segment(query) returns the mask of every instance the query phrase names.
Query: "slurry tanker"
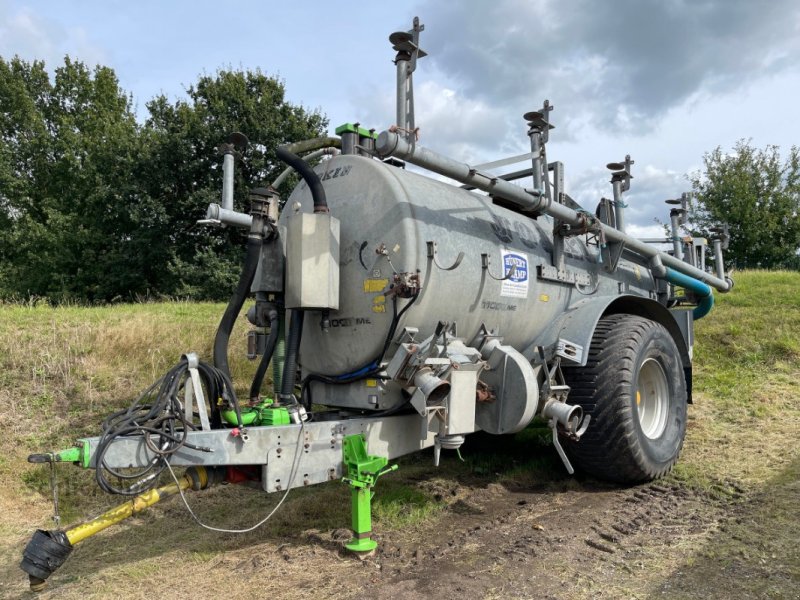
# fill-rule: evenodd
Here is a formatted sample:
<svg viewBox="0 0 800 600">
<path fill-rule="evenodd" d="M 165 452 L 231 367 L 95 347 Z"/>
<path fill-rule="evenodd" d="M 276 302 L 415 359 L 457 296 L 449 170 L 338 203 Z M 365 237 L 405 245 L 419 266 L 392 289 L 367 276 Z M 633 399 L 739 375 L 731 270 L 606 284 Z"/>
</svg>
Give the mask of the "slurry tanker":
<svg viewBox="0 0 800 600">
<path fill-rule="evenodd" d="M 648 481 L 666 474 L 678 459 L 686 431 L 687 406 L 691 401 L 693 323 L 713 308 L 712 288 L 725 293 L 734 285 L 724 272 L 725 231 L 717 230 L 708 249 L 704 239 L 681 237 L 690 197 L 671 201 L 671 237 L 644 241 L 626 234 L 624 193 L 630 188 L 632 159 L 611 163 L 611 195 L 587 211 L 564 191 L 564 164 L 547 160 L 552 105 L 525 114 L 530 152 L 476 166 L 436 153 L 420 143 L 416 126 L 412 75 L 425 52 L 419 46 L 421 26 L 416 18 L 412 29 L 391 34 L 397 80 L 397 110 L 394 124 L 382 132 L 347 123 L 336 129 L 336 136 L 297 142 L 275 149 L 287 168 L 271 186 L 251 189 L 249 214 L 233 210 L 233 179 L 236 157 L 248 139 L 234 133 L 223 146 L 222 203 L 209 205 L 204 224 L 247 230 L 246 256 L 241 276 L 216 333 L 211 364 L 190 352 L 133 403 L 104 420 L 99 437 L 81 439 L 64 451 L 32 455 L 30 462 L 71 462 L 94 471 L 100 488 L 128 499 L 102 516 L 67 528 L 37 531 L 25 550 L 21 566 L 37 591 L 81 541 L 170 495 L 179 495 L 191 513 L 187 493 L 221 482 L 245 482 L 285 498 L 292 488 L 341 479 L 352 488 L 352 538 L 346 547 L 360 555 L 374 550 L 369 505 L 377 479 L 392 470 L 391 459 L 432 447 L 436 465 L 442 451 L 458 450 L 467 436 L 479 430 L 492 435 L 515 434 L 539 417 L 551 427 L 553 445 L 570 474 L 574 465 L 594 477 L 626 483 Z M 246 398 L 237 397 L 228 366 L 228 342 L 234 323 L 250 295 L 248 354 L 261 359 Z M 285 201 L 275 191 L 293 170 L 301 180 Z M 271 363 L 275 390 L 268 396 L 261 387 Z M 516 163 L 521 167 L 504 175 L 497 172 Z M 671 244 L 667 253 L 651 242 Z"/>
</svg>

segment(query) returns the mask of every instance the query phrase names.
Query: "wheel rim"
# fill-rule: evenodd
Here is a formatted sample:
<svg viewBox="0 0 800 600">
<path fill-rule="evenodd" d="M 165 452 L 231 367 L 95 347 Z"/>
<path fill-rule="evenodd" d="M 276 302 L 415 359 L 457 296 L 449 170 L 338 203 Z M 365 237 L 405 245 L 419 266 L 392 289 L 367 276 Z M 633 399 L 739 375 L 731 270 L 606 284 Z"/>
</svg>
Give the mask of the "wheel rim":
<svg viewBox="0 0 800 600">
<path fill-rule="evenodd" d="M 664 431 L 667 421 L 669 402 L 669 389 L 665 372 L 657 360 L 651 358 L 644 361 L 640 368 L 635 398 L 639 422 L 644 435 L 651 439 L 658 438 Z"/>
</svg>

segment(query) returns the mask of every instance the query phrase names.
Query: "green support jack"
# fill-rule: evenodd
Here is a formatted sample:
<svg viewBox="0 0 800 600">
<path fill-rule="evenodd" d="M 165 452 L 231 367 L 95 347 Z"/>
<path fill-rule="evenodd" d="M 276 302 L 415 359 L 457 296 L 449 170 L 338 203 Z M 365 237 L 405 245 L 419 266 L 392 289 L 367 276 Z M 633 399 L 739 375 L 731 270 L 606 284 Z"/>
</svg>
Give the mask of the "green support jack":
<svg viewBox="0 0 800 600">
<path fill-rule="evenodd" d="M 342 480 L 352 487 L 352 528 L 355 536 L 344 546 L 349 550 L 363 557 L 375 550 L 377 544 L 371 537 L 372 532 L 371 523 L 371 500 L 374 494 L 372 489 L 379 477 L 397 469 L 397 465 L 393 465 L 387 468 L 388 459 L 384 457 L 367 455 L 365 436 L 358 434 L 345 437 L 343 441 L 343 460 L 347 475 Z"/>
</svg>

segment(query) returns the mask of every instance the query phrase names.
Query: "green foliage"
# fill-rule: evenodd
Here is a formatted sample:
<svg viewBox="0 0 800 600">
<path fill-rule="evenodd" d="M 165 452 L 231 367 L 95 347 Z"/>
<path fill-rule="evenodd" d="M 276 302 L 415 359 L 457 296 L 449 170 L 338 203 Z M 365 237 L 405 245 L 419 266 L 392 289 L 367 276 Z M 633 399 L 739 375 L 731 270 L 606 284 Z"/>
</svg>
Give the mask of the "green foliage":
<svg viewBox="0 0 800 600">
<path fill-rule="evenodd" d="M 281 169 L 272 152 L 276 145 L 320 135 L 328 124 L 322 115 L 285 102 L 283 82 L 256 71 L 223 71 L 202 78 L 187 90 L 188 99 L 171 103 L 163 94 L 146 103 L 149 116 L 143 125 L 136 123 L 131 97 L 121 89 L 113 69 L 97 66 L 93 70 L 67 57 L 51 78 L 41 61 L 29 63 L 16 57 L 8 61 L 0 58 L 0 255 L 0 295 L 20 297 L 44 296 L 56 301 L 104 301 L 164 295 L 216 299 L 228 297 L 240 270 L 243 238 L 240 232 L 197 227 L 195 222 L 204 216 L 207 204 L 219 200 L 222 176 L 218 147 L 232 131 L 243 131 L 252 142 L 238 166 L 236 208 L 247 211 L 247 188 L 269 182 Z"/>
<path fill-rule="evenodd" d="M 786 160 L 782 162 L 777 146 L 768 146 L 763 150 L 751 148 L 749 141 L 741 140 L 736 145 L 732 153 L 725 153 L 719 147 L 704 156 L 704 173 L 694 173 L 691 179 L 700 205 L 693 222 L 704 232 L 710 227 L 726 222 L 730 225 L 730 246 L 725 255 L 739 268 L 800 268 L 798 253 L 800 249 L 800 149 L 792 147 Z"/>
<path fill-rule="evenodd" d="M 31 293 L 62 299 L 76 298 L 109 298 L 119 290 L 137 289 L 139 281 L 137 255 L 131 248 L 131 235 L 135 228 L 128 217 L 128 206 L 136 197 L 134 183 L 128 176 L 135 163 L 138 143 L 136 123 L 131 108 L 130 98 L 121 91 L 113 70 L 98 66 L 91 72 L 81 63 L 65 59 L 64 65 L 56 68 L 52 83 L 40 61 L 29 64 L 15 57 L 9 62 L 0 61 L 0 103 L 4 108 L 2 112 L 0 161 L 4 165 L 0 181 L 2 192 L 2 218 L 5 222 L 0 243 L 5 260 L 0 275 L 6 290 L 23 295 Z"/>
<path fill-rule="evenodd" d="M 282 143 L 315 137 L 322 134 L 328 122 L 321 115 L 285 102 L 283 83 L 258 71 L 220 71 L 214 76 L 204 76 L 186 92 L 190 100 L 171 103 L 162 94 L 146 104 L 150 115 L 143 129 L 146 145 L 142 182 L 155 210 L 146 215 L 148 229 L 155 240 L 171 240 L 169 244 L 155 244 L 152 268 L 158 270 L 158 289 L 167 289 L 176 295 L 219 299 L 227 297 L 235 284 L 242 260 L 243 235 L 241 231 L 199 229 L 195 224 L 209 202 L 218 202 L 222 183 L 221 158 L 216 148 L 234 131 L 242 131 L 252 142 L 237 165 L 235 208 L 244 212 L 248 211 L 247 191 L 250 187 L 273 180 L 285 166 L 274 158 L 274 148 Z"/>
</svg>

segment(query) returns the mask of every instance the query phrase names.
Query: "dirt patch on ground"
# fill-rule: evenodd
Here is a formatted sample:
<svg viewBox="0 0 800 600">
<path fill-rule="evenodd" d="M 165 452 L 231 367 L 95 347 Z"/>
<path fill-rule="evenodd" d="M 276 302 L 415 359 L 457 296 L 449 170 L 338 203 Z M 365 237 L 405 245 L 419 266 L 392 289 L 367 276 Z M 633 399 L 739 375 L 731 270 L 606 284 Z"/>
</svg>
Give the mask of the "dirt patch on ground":
<svg viewBox="0 0 800 600">
<path fill-rule="evenodd" d="M 146 597 L 156 589 L 163 598 L 184 597 L 185 590 L 194 589 L 202 597 L 250 598 L 256 589 L 279 598 L 321 597 L 406 599 L 527 598 L 800 598 L 800 559 L 795 541 L 800 538 L 797 461 L 766 488 L 749 490 L 734 481 L 720 481 L 706 491 L 692 488 L 675 477 L 642 486 L 622 488 L 589 480 L 559 479 L 528 487 L 472 480 L 421 478 L 416 485 L 439 497 L 446 506 L 437 517 L 411 527 L 375 533 L 380 546 L 374 555 L 360 562 L 342 549 L 350 534 L 346 529 L 308 530 L 280 540 L 259 541 L 257 536 L 235 542 L 197 531 L 176 506 L 166 506 L 145 520 L 134 520 L 129 528 L 144 531 L 151 547 L 127 547 L 131 529 L 86 542 L 51 580 L 49 590 L 38 598 L 110 597 L 122 592 L 129 597 Z M 3 597 L 28 596 L 23 573 L 15 568 L 16 556 L 10 555 L 3 571 Z M 150 537 L 165 528 L 179 532 L 185 542 L 177 549 Z M 216 539 L 225 552 L 208 551 Z M 126 560 L 113 559 L 119 549 Z"/>
<path fill-rule="evenodd" d="M 385 537 L 376 560 L 380 575 L 352 597 L 408 599 L 426 597 L 449 598 L 512 598 L 645 597 L 653 593 L 665 576 L 706 543 L 729 513 L 741 502 L 741 492 L 735 489 L 725 500 L 672 483 L 658 483 L 624 490 L 592 484 L 570 485 L 561 490 L 541 491 L 485 489 L 451 506 L 451 512 L 422 544 L 399 533 Z M 717 597 L 730 597 L 721 590 Z M 461 505 L 472 508 L 466 514 Z"/>
</svg>

